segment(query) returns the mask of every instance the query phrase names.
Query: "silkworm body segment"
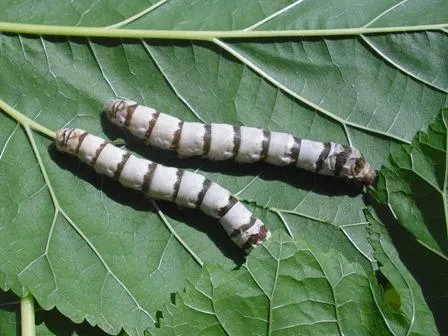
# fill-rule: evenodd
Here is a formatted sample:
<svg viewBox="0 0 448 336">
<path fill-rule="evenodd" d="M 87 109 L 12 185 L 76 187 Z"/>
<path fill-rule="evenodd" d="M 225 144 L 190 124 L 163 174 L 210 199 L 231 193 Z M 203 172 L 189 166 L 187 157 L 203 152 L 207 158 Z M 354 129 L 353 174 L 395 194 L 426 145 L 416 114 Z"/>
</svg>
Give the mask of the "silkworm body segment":
<svg viewBox="0 0 448 336">
<path fill-rule="evenodd" d="M 263 240 L 269 238 L 270 234 L 260 219 L 256 218 L 252 213 L 225 188 L 199 174 L 176 168 L 164 166 L 145 159 L 140 158 L 109 143 L 101 138 L 88 133 L 84 130 L 63 128 L 58 131 L 56 137 L 56 146 L 59 151 L 77 156 L 80 160 L 93 167 L 96 172 L 118 180 L 123 186 L 141 191 L 148 197 L 170 201 L 180 205 L 192 208 L 198 208 L 205 213 L 219 220 L 224 229 L 230 237 L 240 248 L 247 249 L 261 244 Z"/>
<path fill-rule="evenodd" d="M 274 132 L 258 128 L 215 123 L 209 124 L 183 121 L 177 118 L 142 105 L 130 100 L 112 100 L 106 104 L 105 110 L 109 119 L 114 123 L 127 129 L 138 138 L 144 139 L 145 143 L 163 149 L 176 151 L 181 157 L 202 156 L 212 160 L 222 160 L 233 159 L 238 162 L 247 163 L 261 161 L 280 166 L 293 165 L 297 167 L 321 174 L 339 177 L 369 185 L 373 183 L 376 174 L 362 154 L 356 148 L 331 142 L 321 142 L 298 138 L 288 133 Z"/>
</svg>

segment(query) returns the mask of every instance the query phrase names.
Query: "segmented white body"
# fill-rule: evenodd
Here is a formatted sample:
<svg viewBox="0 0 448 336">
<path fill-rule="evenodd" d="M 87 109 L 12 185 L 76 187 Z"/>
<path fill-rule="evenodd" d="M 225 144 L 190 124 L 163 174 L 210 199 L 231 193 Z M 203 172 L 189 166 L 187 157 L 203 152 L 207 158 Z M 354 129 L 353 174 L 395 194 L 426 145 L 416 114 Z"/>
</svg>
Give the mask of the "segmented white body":
<svg viewBox="0 0 448 336">
<path fill-rule="evenodd" d="M 226 189 L 201 175 L 180 169 L 161 165 L 145 159 L 139 158 L 111 144 L 99 137 L 90 134 L 83 130 L 66 128 L 58 130 L 56 138 L 56 146 L 58 150 L 77 156 L 80 160 L 91 166 L 99 173 L 118 180 L 123 186 L 142 191 L 147 197 L 171 201 L 183 206 L 193 208 L 198 208 L 210 216 L 218 218 L 224 229 L 230 237 L 240 248 L 247 249 L 259 245 L 264 239 L 268 238 L 270 234 L 259 218 L 257 218 Z"/>
<path fill-rule="evenodd" d="M 288 133 L 277 132 L 251 127 L 222 124 L 205 124 L 194 122 L 186 122 L 167 114 L 161 113 L 149 107 L 139 105 L 135 102 L 130 100 L 114 100 L 106 104 L 107 117 L 114 123 L 126 128 L 137 137 L 144 139 L 146 143 L 156 147 L 175 151 L 182 157 L 196 156 L 200 155 L 212 160 L 222 160 L 233 159 L 239 162 L 247 163 L 261 161 L 280 166 L 291 165 L 320 174 L 340 177 L 370 185 L 375 179 L 375 171 L 356 148 L 330 142 L 321 142 L 298 138 Z"/>
</svg>

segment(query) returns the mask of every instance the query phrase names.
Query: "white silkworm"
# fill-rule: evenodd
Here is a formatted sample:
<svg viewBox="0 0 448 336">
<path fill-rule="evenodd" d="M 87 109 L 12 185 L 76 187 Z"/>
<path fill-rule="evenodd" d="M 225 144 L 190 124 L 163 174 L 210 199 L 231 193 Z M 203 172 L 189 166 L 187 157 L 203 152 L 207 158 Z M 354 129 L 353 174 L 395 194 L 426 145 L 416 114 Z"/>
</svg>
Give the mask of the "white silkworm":
<svg viewBox="0 0 448 336">
<path fill-rule="evenodd" d="M 277 132 L 251 127 L 222 124 L 205 124 L 194 122 L 187 122 L 145 106 L 139 105 L 135 102 L 130 100 L 113 100 L 106 104 L 105 109 L 108 117 L 113 123 L 126 128 L 137 137 L 144 139 L 147 144 L 164 149 L 174 150 L 182 157 L 196 156 L 200 155 L 212 160 L 222 160 L 233 159 L 239 162 L 247 163 L 261 161 L 280 166 L 291 165 L 320 174 L 339 177 L 369 185 L 373 183 L 376 175 L 375 171 L 360 152 L 356 148 L 331 142 L 321 142 L 298 138 L 288 133 Z"/>
<path fill-rule="evenodd" d="M 63 128 L 58 131 L 56 137 L 56 146 L 59 151 L 77 156 L 80 160 L 93 167 L 95 171 L 117 180 L 124 186 L 141 191 L 148 197 L 171 201 L 183 206 L 193 208 L 198 208 L 206 214 L 219 219 L 222 226 L 233 242 L 241 248 L 246 249 L 257 246 L 271 235 L 260 219 L 256 218 L 252 213 L 225 188 L 199 174 L 176 168 L 164 166 L 145 159 L 139 158 L 126 151 L 114 146 L 101 138 L 90 134 L 83 130 Z"/>
</svg>

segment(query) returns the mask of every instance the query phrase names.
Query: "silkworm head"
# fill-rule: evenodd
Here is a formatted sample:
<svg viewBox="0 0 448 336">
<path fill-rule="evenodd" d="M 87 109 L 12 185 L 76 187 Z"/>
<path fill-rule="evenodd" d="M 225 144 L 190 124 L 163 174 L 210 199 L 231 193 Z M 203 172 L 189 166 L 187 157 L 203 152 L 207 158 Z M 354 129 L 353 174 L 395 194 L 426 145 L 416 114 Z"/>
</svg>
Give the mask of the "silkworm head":
<svg viewBox="0 0 448 336">
<path fill-rule="evenodd" d="M 376 178 L 376 172 L 370 165 L 366 159 L 362 156 L 356 160 L 356 163 L 354 169 L 354 178 L 359 181 L 363 183 L 364 185 L 368 186 L 373 184 Z"/>
<path fill-rule="evenodd" d="M 57 131 L 56 136 L 56 147 L 59 151 L 74 154 L 77 148 L 80 141 L 80 137 L 84 137 L 87 133 L 83 130 L 71 128 L 62 128 Z"/>
<path fill-rule="evenodd" d="M 109 120 L 114 123 L 120 126 L 124 126 L 127 119 L 128 118 L 129 108 L 136 105 L 136 102 L 129 100 L 114 99 L 109 101 L 105 104 L 104 109 Z"/>
</svg>

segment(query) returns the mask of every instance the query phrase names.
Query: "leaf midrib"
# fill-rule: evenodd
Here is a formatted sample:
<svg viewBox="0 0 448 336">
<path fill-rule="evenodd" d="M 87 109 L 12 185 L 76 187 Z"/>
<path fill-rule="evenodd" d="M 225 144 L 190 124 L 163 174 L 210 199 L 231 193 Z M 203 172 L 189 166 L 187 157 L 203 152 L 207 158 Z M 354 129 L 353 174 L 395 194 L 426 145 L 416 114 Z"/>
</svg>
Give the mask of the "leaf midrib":
<svg viewBox="0 0 448 336">
<path fill-rule="evenodd" d="M 364 25 L 356 28 L 316 29 L 288 30 L 252 30 L 262 25 L 275 19 L 303 2 L 303 0 L 298 0 L 278 10 L 262 19 L 247 27 L 239 30 L 205 31 L 177 30 L 155 30 L 133 29 L 122 29 L 121 27 L 134 22 L 164 5 L 169 0 L 160 0 L 160 1 L 119 22 L 103 27 L 70 26 L 58 25 L 44 25 L 4 22 L 0 22 L 0 32 L 23 33 L 37 35 L 71 36 L 125 38 L 146 39 L 144 38 L 167 39 L 210 40 L 220 38 L 227 39 L 279 37 L 310 36 L 336 36 L 359 35 L 430 30 L 444 30 L 448 28 L 448 22 L 440 24 L 432 24 L 408 26 L 380 27 L 369 27 L 376 21 L 407 2 L 409 0 L 402 0 L 379 13 Z"/>
<path fill-rule="evenodd" d="M 285 30 L 258 30 L 254 31 L 240 30 L 205 31 L 185 30 L 159 30 L 137 29 L 130 29 L 99 27 L 75 26 L 55 25 L 31 24 L 7 22 L 2 21 L 0 24 L 0 32 L 19 34 L 54 36 L 65 37 L 65 36 L 88 37 L 118 38 L 129 39 L 161 39 L 209 41 L 215 39 L 258 39 L 284 37 L 317 37 L 340 36 L 350 36 L 369 35 L 385 33 L 414 32 L 432 30 L 443 30 L 448 28 L 448 23 L 407 26 L 381 27 L 368 27 L 325 29 Z"/>
</svg>

